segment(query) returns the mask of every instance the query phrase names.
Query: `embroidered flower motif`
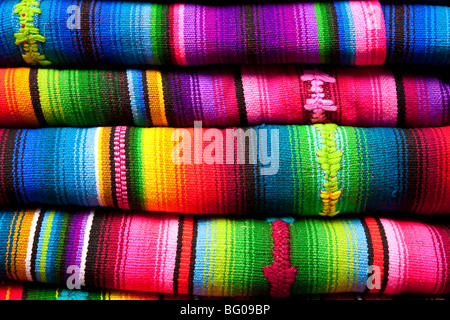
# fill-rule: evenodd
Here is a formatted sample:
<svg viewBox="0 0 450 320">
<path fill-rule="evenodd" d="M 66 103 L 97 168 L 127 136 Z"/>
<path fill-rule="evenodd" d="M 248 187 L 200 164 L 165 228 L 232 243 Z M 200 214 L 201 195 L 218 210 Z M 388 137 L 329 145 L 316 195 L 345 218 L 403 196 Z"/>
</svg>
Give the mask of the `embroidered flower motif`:
<svg viewBox="0 0 450 320">
<path fill-rule="evenodd" d="M 305 70 L 304 74 L 300 77 L 302 81 L 311 81 L 311 86 L 310 90 L 312 93 L 311 98 L 306 99 L 306 105 L 303 107 L 307 110 L 313 112 L 311 120 L 312 123 L 321 123 L 328 122 L 325 111 L 336 111 L 337 107 L 332 100 L 324 99 L 325 97 L 323 86 L 324 82 L 330 83 L 334 83 L 337 81 L 332 77 L 315 69 L 316 70 Z"/>
</svg>

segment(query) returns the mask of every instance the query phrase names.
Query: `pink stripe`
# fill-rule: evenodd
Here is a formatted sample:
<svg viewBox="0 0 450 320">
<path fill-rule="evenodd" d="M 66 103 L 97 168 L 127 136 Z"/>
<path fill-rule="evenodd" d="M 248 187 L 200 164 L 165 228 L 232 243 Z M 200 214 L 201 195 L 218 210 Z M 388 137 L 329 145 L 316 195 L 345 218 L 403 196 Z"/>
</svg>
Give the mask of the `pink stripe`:
<svg viewBox="0 0 450 320">
<path fill-rule="evenodd" d="M 248 123 L 251 125 L 258 124 L 261 118 L 261 113 L 260 111 L 262 107 L 260 97 L 261 99 L 262 93 L 260 90 L 259 81 L 258 79 L 261 75 L 257 72 L 253 71 L 254 67 L 248 66 L 242 66 L 241 69 L 243 89 L 244 93 L 244 97 L 246 105 Z"/>
<path fill-rule="evenodd" d="M 125 138 L 126 126 L 117 126 L 114 135 L 114 152 L 115 172 L 115 176 L 116 190 L 117 200 L 119 208 L 124 209 L 129 209 L 127 190 L 126 179 L 126 167 L 125 142 Z"/>
<path fill-rule="evenodd" d="M 382 123 L 387 126 L 395 127 L 397 122 L 398 108 L 397 96 L 395 80 L 393 76 L 391 71 L 387 69 L 384 69 L 379 72 L 378 76 L 374 75 L 373 78 L 377 78 L 380 83 L 381 94 L 379 95 L 381 111 L 380 124 Z"/>
<path fill-rule="evenodd" d="M 406 257 L 405 246 L 402 235 L 396 223 L 391 220 L 380 219 L 385 231 L 388 242 L 389 252 L 389 270 L 388 281 L 385 292 L 387 294 L 397 294 L 402 292 L 405 288 L 405 280 L 407 277 L 407 266 L 404 262 Z"/>
<path fill-rule="evenodd" d="M 173 293 L 173 273 L 175 268 L 178 231 L 178 215 L 174 214 L 165 214 L 165 218 L 161 219 L 160 215 L 156 214 L 144 214 L 134 215 L 129 227 L 129 242 L 125 254 L 127 258 L 123 268 L 125 283 L 124 289 L 165 293 Z"/>
<path fill-rule="evenodd" d="M 174 49 L 174 53 L 176 64 L 181 65 L 188 65 L 186 59 L 184 43 L 184 10 L 185 4 L 173 4 L 173 32 L 174 40 L 173 38 Z"/>
<path fill-rule="evenodd" d="M 387 294 L 400 293 L 400 290 L 409 293 L 419 293 L 430 294 L 434 292 L 435 284 L 439 282 L 438 263 L 442 260 L 442 256 L 435 250 L 436 244 L 430 231 L 426 225 L 417 222 L 405 221 L 401 221 L 397 222 L 398 232 L 403 238 L 402 244 L 396 242 L 393 237 L 392 226 L 386 219 L 380 219 L 386 232 L 389 250 L 389 280 L 393 279 L 398 276 L 397 282 L 393 281 L 393 283 L 398 285 L 398 281 L 408 280 L 402 287 L 392 288 L 389 281 L 385 293 Z M 400 246 L 405 247 L 405 256 L 399 257 L 395 251 L 390 249 Z M 406 274 L 402 277 L 395 272 L 400 271 L 401 265 L 409 267 Z"/>
<path fill-rule="evenodd" d="M 381 65 L 384 63 L 386 55 L 386 34 L 384 22 L 384 18 L 380 3 L 377 1 L 349 1 L 353 17 L 355 31 L 356 47 L 356 56 L 355 65 Z"/>
</svg>

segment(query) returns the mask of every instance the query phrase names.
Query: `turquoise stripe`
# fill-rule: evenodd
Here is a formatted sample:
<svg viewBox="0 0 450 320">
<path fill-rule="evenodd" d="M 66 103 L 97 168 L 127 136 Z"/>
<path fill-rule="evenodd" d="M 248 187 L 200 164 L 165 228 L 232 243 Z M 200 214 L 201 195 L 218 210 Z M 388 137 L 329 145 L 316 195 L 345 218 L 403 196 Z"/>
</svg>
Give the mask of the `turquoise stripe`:
<svg viewBox="0 0 450 320">
<path fill-rule="evenodd" d="M 357 275 L 357 278 L 355 290 L 357 292 L 362 292 L 366 289 L 368 277 L 369 256 L 368 255 L 368 245 L 366 236 L 364 228 L 362 224 L 361 220 L 354 219 L 350 220 L 351 224 L 354 229 L 355 238 L 355 242 L 358 246 L 357 251 L 358 255 L 355 259 L 355 262 L 358 268 L 356 271 Z"/>
<path fill-rule="evenodd" d="M 195 257 L 195 261 L 193 281 L 193 295 L 201 295 L 206 293 L 203 290 L 204 287 L 203 284 L 205 281 L 205 273 L 208 268 L 208 260 L 205 256 L 208 250 L 206 246 L 210 245 L 209 244 L 207 232 L 208 224 L 208 220 L 199 220 L 197 226 L 197 237 Z"/>
</svg>

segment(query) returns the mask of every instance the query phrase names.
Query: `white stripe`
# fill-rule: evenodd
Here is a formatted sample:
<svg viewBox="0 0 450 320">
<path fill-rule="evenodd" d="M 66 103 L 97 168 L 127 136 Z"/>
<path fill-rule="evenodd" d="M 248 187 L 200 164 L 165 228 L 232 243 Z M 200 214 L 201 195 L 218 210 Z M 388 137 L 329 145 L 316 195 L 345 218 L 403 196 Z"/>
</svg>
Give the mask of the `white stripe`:
<svg viewBox="0 0 450 320">
<path fill-rule="evenodd" d="M 91 209 L 86 225 L 83 244 L 81 261 L 79 277 L 80 277 L 79 281 L 82 286 L 85 286 L 85 278 L 86 260 L 88 248 L 89 241 L 89 237 L 95 213 L 95 209 Z"/>
<path fill-rule="evenodd" d="M 39 207 L 35 212 L 31 223 L 28 241 L 27 251 L 25 263 L 25 270 L 26 276 L 28 281 L 33 281 L 31 273 L 31 258 L 33 246 L 34 238 L 36 230 L 37 223 L 41 210 Z"/>
</svg>

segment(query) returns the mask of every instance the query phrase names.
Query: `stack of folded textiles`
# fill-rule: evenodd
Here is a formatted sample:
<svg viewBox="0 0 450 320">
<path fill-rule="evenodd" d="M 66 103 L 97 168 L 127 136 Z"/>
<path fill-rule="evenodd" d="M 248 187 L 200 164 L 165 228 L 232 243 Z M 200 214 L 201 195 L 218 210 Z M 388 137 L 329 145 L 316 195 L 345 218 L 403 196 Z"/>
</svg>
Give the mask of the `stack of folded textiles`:
<svg viewBox="0 0 450 320">
<path fill-rule="evenodd" d="M 450 8 L 445 1 L 376 1 L 294 2 L 279 4 L 236 1 L 218 7 L 201 3 L 157 3 L 109 0 L 4 0 L 0 5 L 0 299 L 244 299 L 261 297 L 311 299 L 439 299 L 450 293 L 450 124 Z"/>
</svg>

